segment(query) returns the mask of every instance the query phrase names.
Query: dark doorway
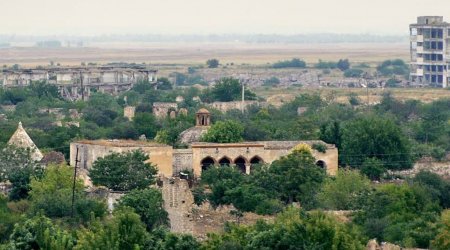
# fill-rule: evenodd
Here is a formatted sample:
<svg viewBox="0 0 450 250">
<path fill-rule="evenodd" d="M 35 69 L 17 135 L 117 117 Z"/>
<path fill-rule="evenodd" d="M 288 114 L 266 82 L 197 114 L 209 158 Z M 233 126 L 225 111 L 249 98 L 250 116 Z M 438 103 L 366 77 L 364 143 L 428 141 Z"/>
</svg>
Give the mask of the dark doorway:
<svg viewBox="0 0 450 250">
<path fill-rule="evenodd" d="M 246 173 L 246 166 L 245 168 L 246 161 L 243 157 L 239 157 L 235 159 L 234 163 L 238 169 L 242 171 L 244 173 Z"/>
<path fill-rule="evenodd" d="M 226 158 L 228 157 L 223 157 L 223 158 L 219 160 L 219 164 L 222 166 L 229 166 L 231 163 L 230 159 Z"/>
<path fill-rule="evenodd" d="M 251 158 L 250 163 L 252 165 L 262 164 L 263 162 L 262 158 L 261 158 L 258 156 L 253 156 L 255 157 Z"/>
<path fill-rule="evenodd" d="M 326 169 L 326 163 L 324 161 L 320 160 L 316 162 L 316 165 L 323 169 Z"/>
<path fill-rule="evenodd" d="M 205 157 L 207 158 L 204 158 L 201 162 L 202 171 L 206 170 L 215 164 L 215 163 L 214 159 L 210 157 Z"/>
</svg>

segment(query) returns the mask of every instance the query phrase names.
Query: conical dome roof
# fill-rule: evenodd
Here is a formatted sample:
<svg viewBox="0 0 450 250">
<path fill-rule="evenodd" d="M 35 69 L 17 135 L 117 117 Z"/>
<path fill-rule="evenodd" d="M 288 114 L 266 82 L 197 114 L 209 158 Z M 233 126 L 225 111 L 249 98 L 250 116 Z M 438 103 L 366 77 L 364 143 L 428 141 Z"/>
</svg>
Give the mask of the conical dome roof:
<svg viewBox="0 0 450 250">
<path fill-rule="evenodd" d="M 8 142 L 9 145 L 13 145 L 17 147 L 24 148 L 29 148 L 32 150 L 31 155 L 32 159 L 36 161 L 40 161 L 43 157 L 43 155 L 34 143 L 22 126 L 23 125 L 20 121 L 17 129 L 11 137 L 9 141 Z"/>
</svg>

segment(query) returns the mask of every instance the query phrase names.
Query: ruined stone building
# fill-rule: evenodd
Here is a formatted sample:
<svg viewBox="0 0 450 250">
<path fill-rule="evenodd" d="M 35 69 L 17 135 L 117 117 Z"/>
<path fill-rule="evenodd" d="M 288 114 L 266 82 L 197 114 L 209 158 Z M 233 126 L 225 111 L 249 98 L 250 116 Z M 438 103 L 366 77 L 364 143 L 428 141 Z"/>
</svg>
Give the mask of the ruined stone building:
<svg viewBox="0 0 450 250">
<path fill-rule="evenodd" d="M 32 160 L 36 161 L 40 161 L 43 157 L 43 155 L 29 136 L 23 127 L 21 122 L 19 122 L 17 130 L 15 131 L 11 137 L 8 142 L 8 145 L 12 145 L 21 148 L 30 149 L 31 151 L 31 156 Z"/>
<path fill-rule="evenodd" d="M 441 87 L 445 88 L 449 86 L 450 78 L 450 23 L 444 22 L 443 17 L 441 16 L 421 16 L 417 18 L 417 23 L 410 25 L 410 43 L 411 67 L 410 80 L 414 83 Z"/>
<path fill-rule="evenodd" d="M 290 153 L 294 147 L 300 144 L 306 144 L 312 146 L 313 144 L 322 143 L 326 146 L 326 151 L 323 153 L 313 150 L 313 154 L 317 161 L 317 166 L 325 169 L 328 174 L 335 175 L 338 169 L 338 149 L 333 145 L 324 143 L 320 141 L 260 141 L 233 143 L 209 143 L 199 142 L 201 135 L 208 130 L 210 123 L 210 114 L 208 110 L 204 109 L 200 109 L 196 116 L 196 126 L 187 130 L 180 134 L 180 139 L 188 144 L 188 149 L 175 149 L 171 146 L 143 141 L 119 140 L 96 140 L 92 141 L 86 140 L 71 143 L 70 148 L 70 161 L 71 165 L 75 164 L 76 151 L 78 150 L 79 167 L 88 170 L 92 167 L 93 162 L 100 157 L 103 157 L 114 152 L 120 153 L 133 150 L 140 149 L 149 155 L 150 159 L 149 161 L 157 165 L 160 175 L 165 177 L 178 176 L 181 170 L 189 170 L 193 172 L 195 176 L 199 177 L 204 169 L 217 165 L 234 165 L 244 173 L 250 174 L 253 164 L 270 163 Z"/>
<path fill-rule="evenodd" d="M 101 92 L 105 92 L 115 94 L 131 89 L 137 81 L 144 80 L 153 83 L 157 82 L 156 70 L 148 69 L 141 66 L 124 67 L 108 66 L 100 66 L 90 67 L 63 67 L 39 69 L 21 69 L 17 70 L 7 69 L 3 70 L 3 82 L 2 87 L 7 88 L 27 86 L 36 81 L 45 81 L 58 87 L 62 96 L 72 100 L 87 99 L 93 90 Z"/>
</svg>

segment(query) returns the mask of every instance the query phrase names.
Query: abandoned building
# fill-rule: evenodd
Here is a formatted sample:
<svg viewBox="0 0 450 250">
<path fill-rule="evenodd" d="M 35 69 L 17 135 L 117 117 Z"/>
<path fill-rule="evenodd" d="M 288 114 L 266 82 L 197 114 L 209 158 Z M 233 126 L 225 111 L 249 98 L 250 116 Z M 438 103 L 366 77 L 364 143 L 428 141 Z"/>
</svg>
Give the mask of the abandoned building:
<svg viewBox="0 0 450 250">
<path fill-rule="evenodd" d="M 8 145 L 12 145 L 17 147 L 20 148 L 30 149 L 31 151 L 31 159 L 35 161 L 40 161 L 43 157 L 43 155 L 29 136 L 23 127 L 21 122 L 19 122 L 17 130 L 15 131 L 11 137 L 8 142 Z"/>
<path fill-rule="evenodd" d="M 444 22 L 443 17 L 441 16 L 421 16 L 417 18 L 417 23 L 410 25 L 410 44 L 411 66 L 410 80 L 416 84 L 428 85 L 445 88 L 449 86 L 450 78 L 450 23 Z"/>
<path fill-rule="evenodd" d="M 179 141 L 183 144 L 190 144 L 194 142 L 199 142 L 201 139 L 202 135 L 206 133 L 209 129 L 211 120 L 210 119 L 210 113 L 207 109 L 201 108 L 196 114 L 196 122 L 195 126 L 188 129 L 180 133 L 179 137 Z"/>
<path fill-rule="evenodd" d="M 156 70 L 148 69 L 142 66 L 119 67 L 113 66 L 100 66 L 90 67 L 64 67 L 37 69 L 20 69 L 16 70 L 8 69 L 3 70 L 3 88 L 7 88 L 27 86 L 36 81 L 45 81 L 50 84 L 58 86 L 61 96 L 71 100 L 86 100 L 90 95 L 91 91 L 95 91 L 116 94 L 130 89 L 139 81 L 148 81 L 153 84 L 157 81 Z"/>
<path fill-rule="evenodd" d="M 154 102 L 152 107 L 152 111 L 155 117 L 158 118 L 165 118 L 170 115 L 171 111 L 178 112 L 178 105 L 177 103 L 163 102 Z"/>
<path fill-rule="evenodd" d="M 316 164 L 320 167 L 324 168 L 329 175 L 336 175 L 338 168 L 338 149 L 333 145 L 318 141 L 261 141 L 230 143 L 209 143 L 199 142 L 202 133 L 209 128 L 210 122 L 210 114 L 208 110 L 204 109 L 200 109 L 197 113 L 196 122 L 196 126 L 180 134 L 181 140 L 183 140 L 183 136 L 189 138 L 188 148 L 184 149 L 175 149 L 171 146 L 167 145 L 144 141 L 118 140 L 85 140 L 71 143 L 70 148 L 70 165 L 74 165 L 78 148 L 78 155 L 79 167 L 88 171 L 99 157 L 103 157 L 114 152 L 119 153 L 140 149 L 149 155 L 150 159 L 149 161 L 157 165 L 160 175 L 165 177 L 178 176 L 181 171 L 188 170 L 192 171 L 196 177 L 200 176 L 202 171 L 214 165 L 234 165 L 244 173 L 250 174 L 253 165 L 263 163 L 270 163 L 290 153 L 294 147 L 300 144 L 306 144 L 311 146 L 320 143 L 326 145 L 326 150 L 324 153 L 313 150 L 313 154 L 317 161 Z"/>
</svg>

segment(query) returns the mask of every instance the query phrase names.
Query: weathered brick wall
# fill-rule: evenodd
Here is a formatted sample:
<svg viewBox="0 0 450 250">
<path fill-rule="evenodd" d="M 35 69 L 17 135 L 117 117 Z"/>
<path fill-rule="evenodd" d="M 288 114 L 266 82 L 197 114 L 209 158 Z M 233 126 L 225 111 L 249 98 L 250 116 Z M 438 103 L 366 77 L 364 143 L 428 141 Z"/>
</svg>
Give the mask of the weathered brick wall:
<svg viewBox="0 0 450 250">
<path fill-rule="evenodd" d="M 226 112 L 233 109 L 239 109 L 237 110 L 247 109 L 249 106 L 253 105 L 262 106 L 260 105 L 265 105 L 267 104 L 256 101 L 244 101 L 244 103 L 241 102 L 243 101 L 233 101 L 231 102 L 214 102 L 209 105 L 210 106 L 214 108 L 223 112 Z"/>
<path fill-rule="evenodd" d="M 173 154 L 173 175 L 176 176 L 178 175 L 180 171 L 185 170 L 192 170 L 192 149 L 174 149 Z"/>
<path fill-rule="evenodd" d="M 185 180 L 177 178 L 162 178 L 162 194 L 164 202 L 164 207 L 167 212 L 169 217 L 171 230 L 172 232 L 181 233 L 192 234 L 193 232 L 194 224 L 192 214 L 192 209 L 194 205 L 194 201 L 192 193 L 189 188 L 188 182 Z"/>
</svg>

